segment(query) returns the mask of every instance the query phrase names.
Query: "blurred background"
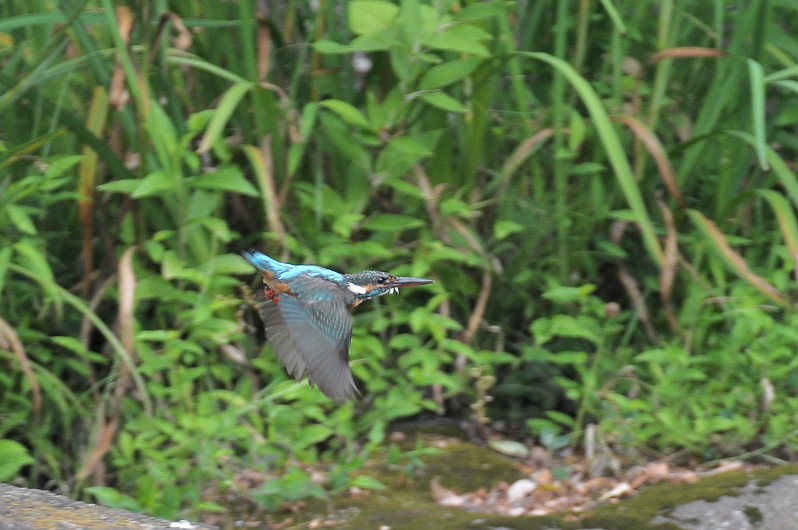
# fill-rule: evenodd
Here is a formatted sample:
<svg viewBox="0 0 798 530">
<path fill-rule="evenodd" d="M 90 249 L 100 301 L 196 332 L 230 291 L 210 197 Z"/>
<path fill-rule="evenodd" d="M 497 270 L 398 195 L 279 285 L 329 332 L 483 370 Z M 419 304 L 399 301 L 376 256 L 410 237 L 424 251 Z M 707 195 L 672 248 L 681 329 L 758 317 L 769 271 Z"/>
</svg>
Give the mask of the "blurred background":
<svg viewBox="0 0 798 530">
<path fill-rule="evenodd" d="M 628 464 L 666 456 L 677 464 L 746 455 L 777 462 L 793 460 L 798 446 L 798 317 L 796 313 L 798 98 L 798 6 L 791 2 L 702 0 L 390 1 L 277 0 L 113 2 L 109 0 L 4 0 L 0 13 L 0 480 L 168 517 L 224 513 L 232 503 L 270 512 L 297 500 L 358 488 L 381 488 L 381 480 L 358 471 L 385 448 L 397 463 L 410 453 L 385 437 L 396 422 L 457 423 L 476 441 L 501 439 L 578 453 L 594 442 Z M 350 358 L 362 398 L 336 406 L 315 389 L 289 379 L 265 341 L 253 300 L 261 279 L 237 253 L 249 247 L 294 264 L 313 263 L 346 273 L 374 268 L 437 282 L 357 307 Z"/>
</svg>

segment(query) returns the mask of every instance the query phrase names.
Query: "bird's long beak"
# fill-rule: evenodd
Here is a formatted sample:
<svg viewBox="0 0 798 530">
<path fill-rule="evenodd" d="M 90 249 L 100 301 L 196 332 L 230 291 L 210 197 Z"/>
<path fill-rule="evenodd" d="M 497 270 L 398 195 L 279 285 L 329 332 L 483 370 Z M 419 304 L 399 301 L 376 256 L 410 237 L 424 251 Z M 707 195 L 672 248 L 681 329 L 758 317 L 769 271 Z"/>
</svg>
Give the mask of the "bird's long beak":
<svg viewBox="0 0 798 530">
<path fill-rule="evenodd" d="M 396 277 L 394 281 L 391 283 L 391 287 L 397 288 L 400 287 L 404 287 L 424 285 L 434 283 L 434 280 L 424 278 L 408 277 Z"/>
</svg>

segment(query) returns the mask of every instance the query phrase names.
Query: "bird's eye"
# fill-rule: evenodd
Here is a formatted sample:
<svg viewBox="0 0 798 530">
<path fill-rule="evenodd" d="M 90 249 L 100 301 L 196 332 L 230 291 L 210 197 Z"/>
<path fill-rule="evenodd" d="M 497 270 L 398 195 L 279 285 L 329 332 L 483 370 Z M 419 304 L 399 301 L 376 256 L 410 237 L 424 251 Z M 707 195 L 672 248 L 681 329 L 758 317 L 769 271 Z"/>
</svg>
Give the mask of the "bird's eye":
<svg viewBox="0 0 798 530">
<path fill-rule="evenodd" d="M 389 278 L 386 276 L 382 276 L 377 278 L 377 283 L 381 285 L 388 283 Z"/>
</svg>

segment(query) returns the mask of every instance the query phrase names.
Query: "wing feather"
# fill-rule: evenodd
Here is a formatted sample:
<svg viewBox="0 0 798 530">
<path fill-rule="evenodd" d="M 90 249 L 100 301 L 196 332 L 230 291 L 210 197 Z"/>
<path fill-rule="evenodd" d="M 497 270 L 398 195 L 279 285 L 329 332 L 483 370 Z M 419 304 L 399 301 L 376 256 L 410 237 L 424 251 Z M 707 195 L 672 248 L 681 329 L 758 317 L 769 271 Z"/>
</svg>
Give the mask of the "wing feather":
<svg viewBox="0 0 798 530">
<path fill-rule="evenodd" d="M 260 311 L 266 330 L 266 335 L 278 358 L 291 376 L 300 381 L 307 372 L 309 382 L 317 386 L 326 395 L 335 401 L 353 397 L 358 392 L 349 365 L 349 351 L 352 329 L 352 319 L 343 301 L 335 300 L 337 285 L 324 279 L 303 277 L 291 281 L 289 285 L 293 294 L 285 293 L 280 295 L 277 304 L 263 296 Z M 311 287 L 314 299 L 300 299 L 301 293 L 311 292 Z"/>
<path fill-rule="evenodd" d="M 265 326 L 265 334 L 281 363 L 286 369 L 289 374 L 297 380 L 301 380 L 307 372 L 307 367 L 300 352 L 293 343 L 291 339 L 290 331 L 285 323 L 278 306 L 261 294 L 259 298 L 260 304 L 260 314 Z"/>
</svg>

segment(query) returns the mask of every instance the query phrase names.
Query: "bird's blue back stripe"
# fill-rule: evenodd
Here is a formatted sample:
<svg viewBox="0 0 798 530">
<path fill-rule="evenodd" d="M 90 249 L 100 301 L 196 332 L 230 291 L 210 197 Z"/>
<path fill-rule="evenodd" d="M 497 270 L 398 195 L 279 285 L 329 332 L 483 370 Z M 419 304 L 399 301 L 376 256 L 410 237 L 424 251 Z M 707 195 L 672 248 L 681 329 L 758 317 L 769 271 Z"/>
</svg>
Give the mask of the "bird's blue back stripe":
<svg viewBox="0 0 798 530">
<path fill-rule="evenodd" d="M 297 265 L 292 268 L 283 274 L 280 275 L 280 279 L 286 279 L 305 275 L 313 277 L 320 277 L 332 281 L 336 283 L 345 284 L 346 280 L 343 275 L 334 271 L 317 266 L 309 265 Z"/>
</svg>

